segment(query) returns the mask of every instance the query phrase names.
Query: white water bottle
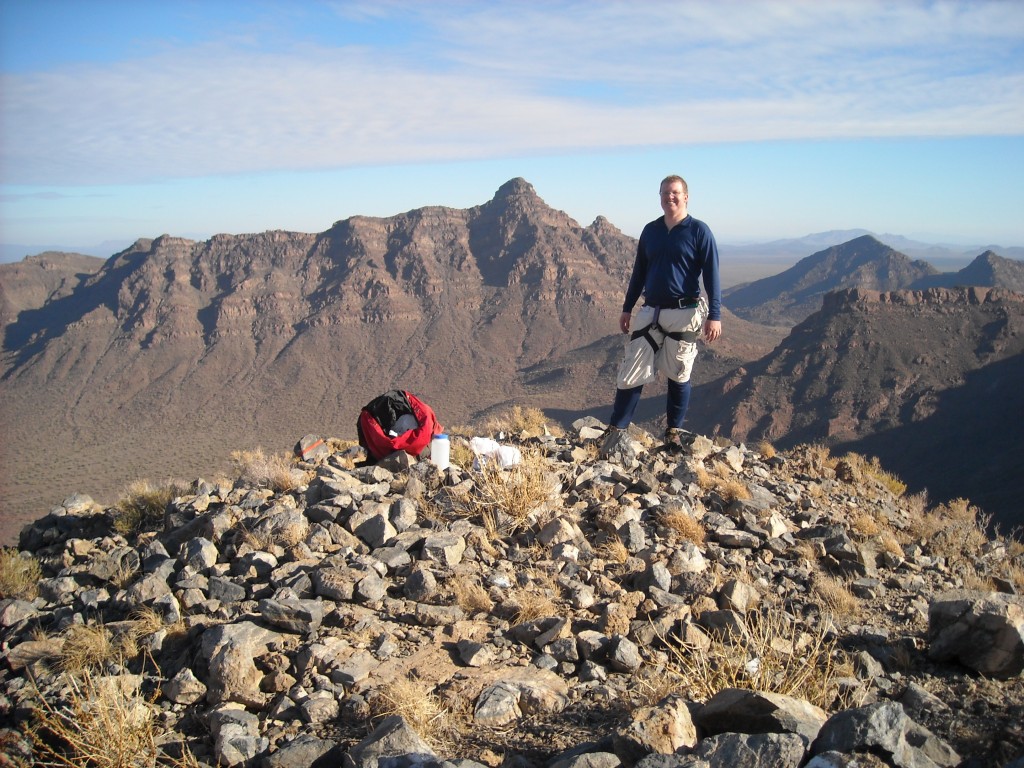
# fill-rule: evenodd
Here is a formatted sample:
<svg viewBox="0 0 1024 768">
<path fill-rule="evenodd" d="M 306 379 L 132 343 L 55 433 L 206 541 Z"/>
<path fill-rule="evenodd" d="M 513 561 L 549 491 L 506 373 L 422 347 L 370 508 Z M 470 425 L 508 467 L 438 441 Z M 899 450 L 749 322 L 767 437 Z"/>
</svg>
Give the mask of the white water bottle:
<svg viewBox="0 0 1024 768">
<path fill-rule="evenodd" d="M 433 436 L 430 445 L 430 460 L 442 471 L 450 466 L 450 442 L 447 434 L 440 433 Z"/>
</svg>

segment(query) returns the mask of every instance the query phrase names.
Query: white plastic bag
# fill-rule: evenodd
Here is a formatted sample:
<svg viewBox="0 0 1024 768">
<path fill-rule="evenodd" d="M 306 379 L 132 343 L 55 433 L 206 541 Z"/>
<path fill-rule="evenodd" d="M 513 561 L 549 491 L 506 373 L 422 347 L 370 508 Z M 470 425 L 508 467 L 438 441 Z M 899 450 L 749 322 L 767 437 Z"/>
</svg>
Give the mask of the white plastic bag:
<svg viewBox="0 0 1024 768">
<path fill-rule="evenodd" d="M 478 470 L 491 463 L 497 463 L 503 468 L 519 464 L 522 460 L 521 452 L 517 447 L 502 445 L 492 439 L 480 437 L 475 437 L 470 440 L 471 448 L 475 455 L 474 468 Z"/>
</svg>

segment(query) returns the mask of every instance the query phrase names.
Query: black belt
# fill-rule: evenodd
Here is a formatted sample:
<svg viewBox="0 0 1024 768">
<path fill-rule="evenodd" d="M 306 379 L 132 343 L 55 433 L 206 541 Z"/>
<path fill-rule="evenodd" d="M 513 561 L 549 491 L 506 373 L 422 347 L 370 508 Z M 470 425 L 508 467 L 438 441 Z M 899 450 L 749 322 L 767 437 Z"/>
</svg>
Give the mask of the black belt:
<svg viewBox="0 0 1024 768">
<path fill-rule="evenodd" d="M 645 305 L 658 309 L 685 309 L 694 308 L 699 305 L 699 297 L 692 298 L 684 297 L 672 301 L 668 303 L 660 303 L 658 304 L 648 303 Z"/>
</svg>

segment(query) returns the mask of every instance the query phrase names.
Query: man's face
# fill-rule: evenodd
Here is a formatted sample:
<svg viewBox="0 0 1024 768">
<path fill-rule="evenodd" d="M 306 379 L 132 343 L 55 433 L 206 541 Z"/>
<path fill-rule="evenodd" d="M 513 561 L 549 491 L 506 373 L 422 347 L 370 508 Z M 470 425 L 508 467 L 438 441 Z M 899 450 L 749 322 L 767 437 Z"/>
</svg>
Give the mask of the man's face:
<svg viewBox="0 0 1024 768">
<path fill-rule="evenodd" d="M 681 183 L 677 181 L 663 183 L 660 192 L 661 206 L 666 215 L 673 216 L 678 214 L 686 209 L 688 195 L 683 191 L 683 187 Z"/>
</svg>

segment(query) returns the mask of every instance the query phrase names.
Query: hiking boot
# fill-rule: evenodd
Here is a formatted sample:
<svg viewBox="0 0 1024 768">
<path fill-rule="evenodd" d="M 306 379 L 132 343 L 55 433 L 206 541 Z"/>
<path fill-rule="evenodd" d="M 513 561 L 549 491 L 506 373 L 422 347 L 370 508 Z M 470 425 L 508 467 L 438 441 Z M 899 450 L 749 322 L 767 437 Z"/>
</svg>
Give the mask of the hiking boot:
<svg viewBox="0 0 1024 768">
<path fill-rule="evenodd" d="M 682 451 L 687 448 L 693 443 L 695 436 L 689 431 L 679 428 L 669 428 L 665 430 L 664 443 L 666 449 L 672 451 Z"/>
</svg>

